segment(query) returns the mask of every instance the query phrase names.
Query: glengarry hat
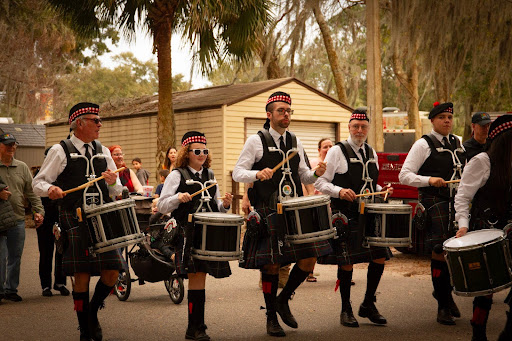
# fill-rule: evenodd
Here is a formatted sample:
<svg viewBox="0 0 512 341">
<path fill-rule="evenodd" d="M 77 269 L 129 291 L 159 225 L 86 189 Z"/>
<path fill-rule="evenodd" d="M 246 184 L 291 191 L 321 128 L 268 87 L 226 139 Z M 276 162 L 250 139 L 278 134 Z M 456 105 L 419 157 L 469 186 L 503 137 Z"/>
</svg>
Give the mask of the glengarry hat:
<svg viewBox="0 0 512 341">
<path fill-rule="evenodd" d="M 75 105 L 70 109 L 68 123 L 70 124 L 77 118 L 81 116 L 86 114 L 90 114 L 99 115 L 99 105 L 93 103 L 87 102 L 82 102 Z"/>
<path fill-rule="evenodd" d="M 194 131 L 190 131 L 186 133 L 185 133 L 183 137 L 182 138 L 182 146 L 184 147 L 192 143 L 201 143 L 206 144 L 207 142 L 204 134 L 200 132 Z"/>
<path fill-rule="evenodd" d="M 432 105 L 435 106 L 431 110 L 429 114 L 428 119 L 431 119 L 435 117 L 435 116 L 444 112 L 447 112 L 453 114 L 453 103 L 449 102 L 444 103 L 440 104 L 439 102 L 436 102 Z"/>
<path fill-rule="evenodd" d="M 494 139 L 501 134 L 508 131 L 508 130 L 512 129 L 512 114 L 506 114 L 501 116 L 500 116 L 493 121 L 490 126 L 488 136 L 488 140 L 492 140 Z"/>
</svg>

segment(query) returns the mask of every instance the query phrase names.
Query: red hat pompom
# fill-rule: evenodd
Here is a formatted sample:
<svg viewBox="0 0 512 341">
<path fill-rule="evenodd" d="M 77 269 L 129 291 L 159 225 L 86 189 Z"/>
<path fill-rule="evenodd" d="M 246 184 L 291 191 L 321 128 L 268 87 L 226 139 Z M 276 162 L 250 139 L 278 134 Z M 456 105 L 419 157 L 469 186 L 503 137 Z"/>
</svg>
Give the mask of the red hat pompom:
<svg viewBox="0 0 512 341">
<path fill-rule="evenodd" d="M 437 101 L 433 103 L 434 108 L 435 107 L 439 105 L 440 103 Z"/>
</svg>

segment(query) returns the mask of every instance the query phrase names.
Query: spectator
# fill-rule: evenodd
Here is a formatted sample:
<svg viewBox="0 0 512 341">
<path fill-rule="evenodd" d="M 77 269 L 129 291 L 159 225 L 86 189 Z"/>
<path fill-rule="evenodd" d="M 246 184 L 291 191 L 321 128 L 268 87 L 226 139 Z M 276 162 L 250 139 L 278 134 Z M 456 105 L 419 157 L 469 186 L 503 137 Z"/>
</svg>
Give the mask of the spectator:
<svg viewBox="0 0 512 341">
<path fill-rule="evenodd" d="M 148 185 L 149 183 L 150 172 L 143 168 L 142 167 L 142 162 L 140 158 L 137 157 L 132 160 L 132 164 L 134 168 L 136 171 L 136 175 L 138 179 L 142 185 Z"/>
<path fill-rule="evenodd" d="M 168 169 L 166 170 L 172 171 L 175 167 L 176 162 L 177 158 L 177 149 L 171 146 L 172 147 L 169 147 L 167 151 L 166 158 L 163 165 L 162 166 L 163 169 Z"/>
<path fill-rule="evenodd" d="M 25 212 L 24 199 L 27 198 L 31 204 L 34 212 L 34 220 L 36 228 L 42 224 L 43 220 L 44 210 L 40 198 L 35 195 L 32 189 L 32 177 L 28 166 L 23 162 L 15 159 L 14 154 L 18 144 L 13 134 L 5 133 L 0 136 L 0 176 L 5 182 L 6 186 L 0 193 L 0 200 L 8 200 L 11 204 L 17 219 L 17 226 L 8 230 L 5 236 L 0 236 L 0 298 L 4 298 L 15 302 L 22 300 L 22 297 L 17 294 L 18 290 L 20 272 L 21 258 L 23 252 L 25 237 Z"/>
<path fill-rule="evenodd" d="M 142 193 L 142 186 L 140 182 L 134 172 L 128 168 L 127 168 L 119 173 L 119 177 L 121 181 L 122 185 L 127 187 L 130 193 L 136 192 L 138 193 Z M 121 146 L 117 145 L 113 145 L 108 148 L 114 161 L 117 168 L 126 167 L 124 160 L 124 155 Z"/>
</svg>

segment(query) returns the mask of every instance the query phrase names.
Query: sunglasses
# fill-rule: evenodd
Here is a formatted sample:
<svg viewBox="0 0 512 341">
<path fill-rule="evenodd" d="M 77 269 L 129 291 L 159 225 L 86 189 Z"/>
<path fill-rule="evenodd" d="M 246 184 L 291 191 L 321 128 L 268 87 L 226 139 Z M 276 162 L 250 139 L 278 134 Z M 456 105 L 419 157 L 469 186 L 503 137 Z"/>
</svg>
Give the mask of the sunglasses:
<svg viewBox="0 0 512 341">
<path fill-rule="evenodd" d="M 209 149 L 192 149 L 188 152 L 193 152 L 194 154 L 198 156 L 202 154 L 204 155 L 208 155 L 209 153 Z"/>
<path fill-rule="evenodd" d="M 96 125 L 102 123 L 102 119 L 98 118 L 84 118 L 82 119 L 93 121 Z"/>
</svg>

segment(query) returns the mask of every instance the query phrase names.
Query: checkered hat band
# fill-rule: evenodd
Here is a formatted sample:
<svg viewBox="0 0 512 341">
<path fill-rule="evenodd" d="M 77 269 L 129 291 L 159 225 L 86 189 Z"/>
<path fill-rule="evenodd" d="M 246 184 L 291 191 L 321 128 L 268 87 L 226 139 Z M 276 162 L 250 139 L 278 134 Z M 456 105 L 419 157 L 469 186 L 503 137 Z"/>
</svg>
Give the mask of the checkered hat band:
<svg viewBox="0 0 512 341">
<path fill-rule="evenodd" d="M 445 109 L 444 112 L 448 112 L 453 114 L 453 107 L 449 107 Z"/>
<path fill-rule="evenodd" d="M 271 97 L 267 100 L 267 105 L 270 103 L 278 101 L 287 103 L 291 105 L 291 97 L 287 96 L 279 95 Z"/>
<path fill-rule="evenodd" d="M 512 129 L 512 121 L 508 121 L 498 126 L 489 133 L 489 138 L 492 139 L 499 134 L 504 131 L 510 129 Z"/>
<path fill-rule="evenodd" d="M 350 119 L 353 120 L 351 119 L 364 120 L 368 120 L 367 116 L 364 114 L 354 113 L 352 114 Z"/>
<path fill-rule="evenodd" d="M 72 114 L 70 115 L 69 120 L 69 124 L 74 121 L 77 117 L 87 113 L 95 114 L 99 114 L 99 108 L 91 107 L 86 107 L 88 108 L 83 108 L 76 111 Z"/>
<path fill-rule="evenodd" d="M 184 140 L 182 144 L 183 147 L 189 145 L 187 144 L 196 143 L 201 143 L 206 144 L 206 138 L 203 136 L 193 136 Z"/>
</svg>

